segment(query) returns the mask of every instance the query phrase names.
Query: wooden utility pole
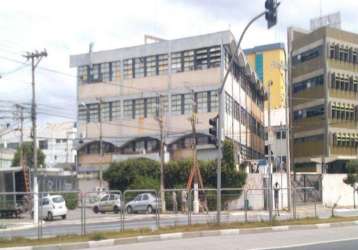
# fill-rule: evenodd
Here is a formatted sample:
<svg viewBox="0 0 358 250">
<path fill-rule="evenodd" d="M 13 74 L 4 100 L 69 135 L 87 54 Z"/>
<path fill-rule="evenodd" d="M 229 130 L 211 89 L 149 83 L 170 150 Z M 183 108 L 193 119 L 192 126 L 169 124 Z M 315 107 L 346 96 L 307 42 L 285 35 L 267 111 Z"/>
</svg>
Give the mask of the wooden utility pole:
<svg viewBox="0 0 358 250">
<path fill-rule="evenodd" d="M 24 56 L 27 60 L 31 60 L 32 85 L 32 99 L 31 116 L 32 122 L 33 144 L 33 167 L 34 171 L 33 180 L 34 204 L 34 224 L 38 224 L 38 204 L 39 206 L 38 197 L 38 187 L 37 174 L 38 176 L 37 170 L 38 166 L 37 151 L 37 129 L 36 125 L 37 121 L 36 112 L 36 102 L 35 79 L 35 72 L 36 68 L 42 59 L 43 57 L 47 57 L 47 53 L 45 49 L 44 51 L 40 52 L 37 51 L 33 52 L 27 52 Z"/>
</svg>

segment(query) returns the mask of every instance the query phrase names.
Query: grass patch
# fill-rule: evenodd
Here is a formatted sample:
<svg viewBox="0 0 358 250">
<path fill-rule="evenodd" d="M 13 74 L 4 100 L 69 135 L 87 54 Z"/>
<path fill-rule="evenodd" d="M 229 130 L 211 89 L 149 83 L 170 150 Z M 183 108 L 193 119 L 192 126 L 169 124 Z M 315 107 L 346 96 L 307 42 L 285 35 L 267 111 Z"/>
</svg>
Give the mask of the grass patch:
<svg viewBox="0 0 358 250">
<path fill-rule="evenodd" d="M 236 228 L 241 229 L 276 226 L 291 225 L 306 225 L 324 223 L 344 222 L 358 220 L 358 217 L 332 217 L 323 219 L 313 218 L 296 219 L 281 221 L 274 219 L 273 223 L 261 221 L 262 222 L 251 222 L 247 223 L 241 222 L 229 223 L 218 225 L 214 223 L 206 224 L 196 224 L 189 226 L 180 226 L 160 228 L 154 231 L 150 229 L 126 230 L 124 232 L 116 231 L 102 232 L 90 233 L 85 236 L 75 235 L 67 235 L 41 239 L 42 240 L 24 238 L 20 237 L 9 239 L 0 239 L 0 248 L 7 247 L 39 245 L 46 245 L 51 244 L 90 241 L 95 241 L 107 239 L 133 237 L 142 235 L 153 235 L 165 233 L 186 232 L 225 229 L 232 229 Z"/>
</svg>

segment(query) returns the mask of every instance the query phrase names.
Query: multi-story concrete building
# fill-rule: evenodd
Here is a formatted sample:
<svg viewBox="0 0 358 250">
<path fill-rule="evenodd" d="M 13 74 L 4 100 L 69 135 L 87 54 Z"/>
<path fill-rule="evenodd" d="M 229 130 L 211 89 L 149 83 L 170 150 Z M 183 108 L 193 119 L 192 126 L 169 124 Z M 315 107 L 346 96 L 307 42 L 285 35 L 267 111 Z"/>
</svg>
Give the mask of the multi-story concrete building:
<svg viewBox="0 0 358 250">
<path fill-rule="evenodd" d="M 285 47 L 283 43 L 276 43 L 270 44 L 262 45 L 247 49 L 244 50 L 244 52 L 247 57 L 250 66 L 254 68 L 258 77 L 263 83 L 265 88 L 267 89 L 270 82 L 272 81 L 271 87 L 271 91 L 270 103 L 271 109 L 279 109 L 285 107 L 285 72 L 284 68 L 286 61 L 286 56 Z M 265 100 L 265 111 L 268 107 L 267 104 L 268 100 Z"/>
<path fill-rule="evenodd" d="M 54 167 L 59 164 L 66 164 L 74 165 L 76 157 L 76 151 L 73 144 L 77 134 L 77 129 L 74 122 L 64 122 L 62 123 L 47 123 L 38 127 L 38 146 L 45 155 L 45 163 L 46 167 Z M 20 132 L 17 130 L 1 137 L 0 146 L 1 164 L 5 167 L 10 167 L 14 155 L 20 144 Z M 31 133 L 31 128 L 24 128 L 23 130 L 24 142 L 32 142 Z"/>
<path fill-rule="evenodd" d="M 197 119 L 196 128 L 199 159 L 216 159 L 216 148 L 208 142 L 209 119 L 218 115 L 218 89 L 235 45 L 235 38 L 229 30 L 210 34 L 171 40 L 167 40 L 131 47 L 73 55 L 70 59 L 70 66 L 78 68 L 78 110 L 79 136 L 83 138 L 83 143 L 79 148 L 79 162 L 82 170 L 89 169 L 98 170 L 98 167 L 105 167 L 113 161 L 142 156 L 158 159 L 160 132 L 158 121 L 162 116 L 167 158 L 176 159 L 192 157 L 192 131 L 189 119 L 192 114 L 193 102 L 197 103 Z M 240 156 L 244 159 L 261 158 L 264 152 L 263 131 L 263 85 L 249 65 L 243 52 L 239 50 L 233 72 L 228 79 L 221 99 L 225 109 L 221 123 L 225 136 L 229 138 L 233 136 L 241 151 Z M 100 155 L 100 138 L 102 138 L 103 155 Z"/>
<path fill-rule="evenodd" d="M 251 48 L 243 50 L 247 56 L 249 64 L 254 68 L 258 76 L 263 83 L 267 92 L 270 85 L 270 95 L 265 102 L 265 155 L 267 159 L 269 156 L 269 146 L 272 153 L 272 161 L 274 164 L 274 169 L 281 167 L 286 164 L 287 154 L 286 122 L 286 99 L 285 101 L 286 91 L 285 82 L 286 74 L 285 69 L 286 65 L 286 55 L 284 43 L 276 43 L 272 44 L 268 44 L 258 46 Z M 271 128 L 270 133 L 268 127 L 268 114 L 271 113 Z M 268 112 L 268 99 L 270 102 L 270 112 Z"/>
<path fill-rule="evenodd" d="M 313 31 L 307 31 L 295 28 L 288 28 L 288 43 L 290 59 L 290 77 L 292 85 L 292 108 L 291 112 L 293 123 L 293 160 L 298 171 L 341 171 L 346 161 L 358 158 L 358 115 L 357 111 L 358 101 L 358 35 L 353 33 L 330 27 L 322 27 Z"/>
</svg>

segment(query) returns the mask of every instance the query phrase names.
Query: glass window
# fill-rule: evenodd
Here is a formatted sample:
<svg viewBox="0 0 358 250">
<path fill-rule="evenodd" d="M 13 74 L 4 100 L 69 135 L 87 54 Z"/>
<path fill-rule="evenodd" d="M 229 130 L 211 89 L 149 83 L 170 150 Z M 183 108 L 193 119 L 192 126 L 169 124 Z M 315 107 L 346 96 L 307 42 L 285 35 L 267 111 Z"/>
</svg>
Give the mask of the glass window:
<svg viewBox="0 0 358 250">
<path fill-rule="evenodd" d="M 101 106 L 101 117 L 102 121 L 109 121 L 110 119 L 110 103 L 103 103 L 99 106 Z"/>
<path fill-rule="evenodd" d="M 79 66 L 78 69 L 78 79 L 79 83 L 88 83 L 88 73 L 89 75 L 88 66 L 86 65 L 84 66 Z"/>
<path fill-rule="evenodd" d="M 293 91 L 295 93 L 297 93 L 305 90 L 311 88 L 318 86 L 322 86 L 324 82 L 324 78 L 323 75 L 319 75 L 321 76 L 314 77 L 300 82 L 294 84 Z"/>
<path fill-rule="evenodd" d="M 131 100 L 125 100 L 123 106 L 124 104 L 123 111 L 124 118 L 129 119 L 133 119 L 134 115 L 133 117 L 133 101 Z"/>
<path fill-rule="evenodd" d="M 197 102 L 197 112 L 208 112 L 208 92 L 200 92 L 196 94 Z"/>
<path fill-rule="evenodd" d="M 136 99 L 135 102 L 135 118 L 140 118 L 144 117 L 144 99 Z"/>
<path fill-rule="evenodd" d="M 200 49 L 195 51 L 195 69 L 204 69 L 208 68 L 208 49 L 206 48 L 202 49 Z"/>
<path fill-rule="evenodd" d="M 114 61 L 116 62 L 112 62 L 111 79 L 113 81 L 119 81 L 121 78 L 121 62 L 119 61 Z"/>
<path fill-rule="evenodd" d="M 157 96 L 152 98 L 147 98 L 146 101 L 146 117 L 156 117 L 157 115 L 157 110 L 159 103 Z"/>
<path fill-rule="evenodd" d="M 156 57 L 157 56 L 150 56 L 146 58 L 146 76 L 152 76 L 157 75 L 156 64 L 157 64 Z"/>
<path fill-rule="evenodd" d="M 158 55 L 158 74 L 160 75 L 167 74 L 168 72 L 168 54 L 161 54 L 163 55 Z"/>
<path fill-rule="evenodd" d="M 184 71 L 190 71 L 194 70 L 194 51 L 192 50 L 188 51 L 184 51 L 183 56 L 183 60 L 184 66 L 183 64 Z"/>
<path fill-rule="evenodd" d="M 78 110 L 78 117 L 80 122 L 85 122 L 89 121 L 87 119 L 87 107 L 82 105 L 79 105 Z"/>
<path fill-rule="evenodd" d="M 171 107 L 172 111 L 171 109 L 172 114 L 177 115 L 183 114 L 182 113 L 182 104 L 181 106 L 182 100 L 180 93 L 179 95 L 172 95 L 171 100 Z"/>
<path fill-rule="evenodd" d="M 177 53 L 172 53 L 171 56 L 171 63 L 172 73 L 182 72 L 183 71 L 182 64 L 182 52 L 175 52 Z"/>
<path fill-rule="evenodd" d="M 158 148 L 159 144 L 157 140 L 148 140 L 147 143 L 147 152 L 152 152 L 158 150 Z"/>
<path fill-rule="evenodd" d="M 89 67 L 89 81 L 93 83 L 96 82 L 98 82 L 102 80 L 100 76 L 101 66 L 101 64 L 93 64 L 93 65 Z"/>
<path fill-rule="evenodd" d="M 89 113 L 89 122 L 98 122 L 98 103 L 94 103 L 96 104 L 88 104 L 87 106 Z"/>
<path fill-rule="evenodd" d="M 221 62 L 221 53 L 220 46 L 217 46 L 209 48 L 209 67 L 219 67 Z"/>
<path fill-rule="evenodd" d="M 190 114 L 192 113 L 193 101 L 193 94 L 191 93 L 187 93 L 189 94 L 184 94 L 184 114 Z"/>
<path fill-rule="evenodd" d="M 111 105 L 112 116 L 112 120 L 119 120 L 121 117 L 121 102 L 119 101 L 113 101 Z"/>
<path fill-rule="evenodd" d="M 134 65 L 135 73 L 134 71 L 135 78 L 137 78 L 144 77 L 145 75 L 144 68 L 145 62 L 145 58 L 143 57 L 139 58 L 135 58 L 134 61 Z"/>
<path fill-rule="evenodd" d="M 297 55 L 293 57 L 293 61 L 292 59 L 294 65 L 297 64 L 302 63 L 306 61 L 308 61 L 320 56 L 322 50 L 322 46 L 321 46 L 314 48 Z"/>
<path fill-rule="evenodd" d="M 138 153 L 143 153 L 145 150 L 145 143 L 142 139 L 141 141 L 136 141 L 135 144 L 135 152 Z"/>
<path fill-rule="evenodd" d="M 41 150 L 45 150 L 48 149 L 48 141 L 46 140 L 39 140 L 39 147 Z"/>
<path fill-rule="evenodd" d="M 108 82 L 110 79 L 110 63 L 102 63 L 101 65 L 101 69 L 102 81 L 104 82 Z"/>
<path fill-rule="evenodd" d="M 127 59 L 123 61 L 123 69 L 124 79 L 129 79 L 133 78 L 133 68 L 132 59 Z"/>
<path fill-rule="evenodd" d="M 218 112 L 218 92 L 216 91 L 210 91 L 210 112 Z"/>
</svg>

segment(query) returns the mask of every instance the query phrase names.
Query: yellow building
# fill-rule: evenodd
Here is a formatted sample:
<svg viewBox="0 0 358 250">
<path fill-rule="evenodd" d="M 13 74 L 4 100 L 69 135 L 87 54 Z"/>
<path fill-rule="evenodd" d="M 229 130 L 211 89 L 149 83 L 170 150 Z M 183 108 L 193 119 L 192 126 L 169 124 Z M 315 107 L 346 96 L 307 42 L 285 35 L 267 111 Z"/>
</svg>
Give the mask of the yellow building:
<svg viewBox="0 0 358 250">
<path fill-rule="evenodd" d="M 285 61 L 285 48 L 283 43 L 275 43 L 273 44 L 263 45 L 244 50 L 247 57 L 249 63 L 251 67 L 255 69 L 257 75 L 264 84 L 266 89 L 270 81 L 274 82 L 271 88 L 271 109 L 278 109 L 284 107 L 285 101 L 285 86 L 284 82 L 285 76 L 285 72 L 279 68 L 279 64 L 284 65 Z M 265 104 L 265 109 L 267 109 L 267 101 Z"/>
</svg>

